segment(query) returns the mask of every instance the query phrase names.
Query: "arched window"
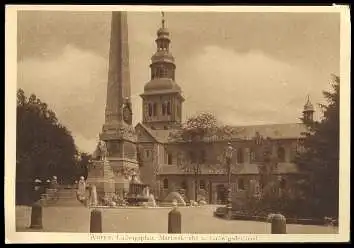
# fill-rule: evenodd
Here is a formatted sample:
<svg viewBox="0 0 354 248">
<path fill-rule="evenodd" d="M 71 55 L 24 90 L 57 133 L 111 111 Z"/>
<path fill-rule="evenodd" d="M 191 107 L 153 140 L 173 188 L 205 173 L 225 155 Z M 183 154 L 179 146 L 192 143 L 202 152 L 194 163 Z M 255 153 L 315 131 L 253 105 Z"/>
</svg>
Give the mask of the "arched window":
<svg viewBox="0 0 354 248">
<path fill-rule="evenodd" d="M 164 116 L 166 113 L 166 104 L 164 103 L 163 102 L 161 106 L 162 108 L 162 115 Z"/>
<path fill-rule="evenodd" d="M 283 147 L 279 147 L 277 152 L 278 158 L 280 162 L 284 162 L 285 160 L 285 149 Z"/>
<path fill-rule="evenodd" d="M 167 115 L 171 115 L 171 104 L 169 100 L 167 103 Z"/>
<path fill-rule="evenodd" d="M 169 187 L 168 183 L 168 179 L 164 179 L 163 182 L 163 187 L 164 189 L 168 189 L 168 185 Z"/>
<path fill-rule="evenodd" d="M 205 181 L 204 180 L 200 180 L 199 185 L 200 190 L 201 189 L 205 189 Z"/>
<path fill-rule="evenodd" d="M 155 67 L 154 66 L 151 70 L 151 78 L 153 79 L 157 78 L 156 77 L 157 72 Z"/>
<path fill-rule="evenodd" d="M 237 148 L 237 163 L 243 163 L 244 161 L 243 151 L 240 147 L 238 150 Z"/>
<path fill-rule="evenodd" d="M 155 103 L 153 103 L 153 115 L 156 116 L 157 116 L 157 104 Z"/>
<path fill-rule="evenodd" d="M 148 105 L 148 113 L 151 118 L 153 110 L 152 108 L 152 104 L 150 102 Z"/>
</svg>

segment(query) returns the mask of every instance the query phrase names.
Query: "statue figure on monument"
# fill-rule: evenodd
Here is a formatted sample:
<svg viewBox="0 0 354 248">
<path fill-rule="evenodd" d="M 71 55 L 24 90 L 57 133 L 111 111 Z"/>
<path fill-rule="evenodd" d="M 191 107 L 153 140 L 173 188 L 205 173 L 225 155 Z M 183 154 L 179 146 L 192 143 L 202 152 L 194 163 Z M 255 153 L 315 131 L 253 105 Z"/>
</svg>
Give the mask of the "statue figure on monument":
<svg viewBox="0 0 354 248">
<path fill-rule="evenodd" d="M 126 122 L 126 124 L 131 125 L 132 123 L 132 114 L 131 103 L 129 97 L 126 97 L 122 107 L 122 111 L 123 117 L 124 122 Z"/>
<path fill-rule="evenodd" d="M 107 146 L 105 141 L 101 140 L 100 143 L 101 156 L 101 160 L 105 161 L 107 157 L 108 153 L 108 151 Z"/>
</svg>

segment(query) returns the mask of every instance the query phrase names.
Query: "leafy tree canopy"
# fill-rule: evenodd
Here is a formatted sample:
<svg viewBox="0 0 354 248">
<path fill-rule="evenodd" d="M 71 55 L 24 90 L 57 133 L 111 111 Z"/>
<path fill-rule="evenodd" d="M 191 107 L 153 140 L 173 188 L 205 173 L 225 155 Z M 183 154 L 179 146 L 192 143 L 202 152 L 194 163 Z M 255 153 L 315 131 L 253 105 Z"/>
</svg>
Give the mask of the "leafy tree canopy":
<svg viewBox="0 0 354 248">
<path fill-rule="evenodd" d="M 55 175 L 59 180 L 70 181 L 75 174 L 75 157 L 78 153 L 71 133 L 58 120 L 54 112 L 48 108 L 47 104 L 43 102 L 33 94 L 27 98 L 23 90 L 19 89 L 17 93 L 17 155 L 16 178 L 17 182 L 32 182 L 36 177 L 45 180 Z"/>
<path fill-rule="evenodd" d="M 339 187 L 339 100 L 340 78 L 333 74 L 332 91 L 324 91 L 323 93 L 328 103 L 327 105 L 320 105 L 324 115 L 320 121 L 307 122 L 303 120 L 305 125 L 308 127 L 308 132 L 305 133 L 306 137 L 304 141 L 304 152 L 297 155 L 296 162 L 302 170 L 308 173 L 309 177 L 307 190 L 307 194 L 313 205 L 312 207 L 317 209 L 320 215 L 338 217 Z"/>
</svg>

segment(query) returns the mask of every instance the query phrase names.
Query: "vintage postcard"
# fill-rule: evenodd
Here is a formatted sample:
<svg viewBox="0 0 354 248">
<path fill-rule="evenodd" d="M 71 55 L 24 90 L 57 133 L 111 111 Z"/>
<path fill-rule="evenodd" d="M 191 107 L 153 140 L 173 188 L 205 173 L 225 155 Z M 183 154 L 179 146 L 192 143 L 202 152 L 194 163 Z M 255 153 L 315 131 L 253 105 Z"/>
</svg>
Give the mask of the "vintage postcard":
<svg viewBox="0 0 354 248">
<path fill-rule="evenodd" d="M 41 243 L 84 242 L 89 243 L 136 242 L 349 242 L 350 118 L 350 19 L 348 6 L 247 7 L 85 6 L 25 6 L 7 5 L 6 10 L 6 58 L 5 221 L 6 243 Z"/>
</svg>

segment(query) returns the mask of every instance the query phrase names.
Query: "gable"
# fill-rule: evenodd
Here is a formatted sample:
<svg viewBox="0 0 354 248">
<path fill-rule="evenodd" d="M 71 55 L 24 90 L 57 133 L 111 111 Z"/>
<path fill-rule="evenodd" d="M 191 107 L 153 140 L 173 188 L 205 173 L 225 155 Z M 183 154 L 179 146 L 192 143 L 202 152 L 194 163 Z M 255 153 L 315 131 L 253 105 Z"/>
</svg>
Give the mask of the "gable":
<svg viewBox="0 0 354 248">
<path fill-rule="evenodd" d="M 142 126 L 139 123 L 135 128 L 136 133 L 137 135 L 137 139 L 139 143 L 155 143 L 157 142 L 155 138 Z"/>
</svg>

